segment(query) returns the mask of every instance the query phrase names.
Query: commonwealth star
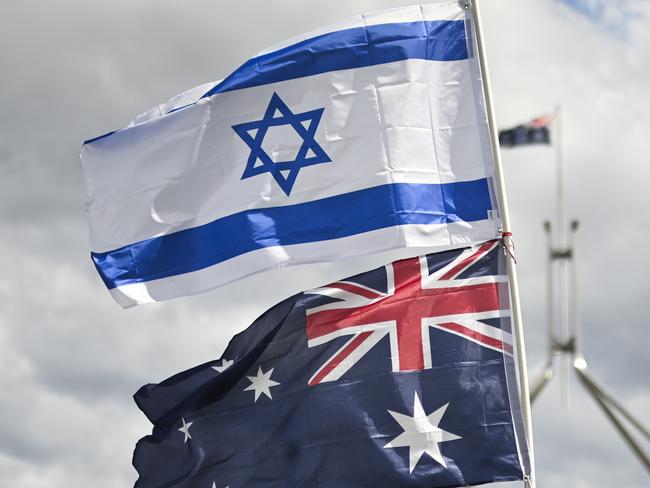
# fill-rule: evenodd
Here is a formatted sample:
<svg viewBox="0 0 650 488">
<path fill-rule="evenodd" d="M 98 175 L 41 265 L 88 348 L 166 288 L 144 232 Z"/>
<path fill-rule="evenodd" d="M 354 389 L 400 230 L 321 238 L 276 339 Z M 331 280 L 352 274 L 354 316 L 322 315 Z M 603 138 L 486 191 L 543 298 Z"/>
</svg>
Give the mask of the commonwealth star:
<svg viewBox="0 0 650 488">
<path fill-rule="evenodd" d="M 261 367 L 259 366 L 257 376 L 247 376 L 248 379 L 252 384 L 245 388 L 244 391 L 254 391 L 256 403 L 262 393 L 270 399 L 273 399 L 269 388 L 281 384 L 270 379 L 273 372 L 273 368 L 266 372 L 263 372 Z"/>
<path fill-rule="evenodd" d="M 391 415 L 400 425 L 404 432 L 383 447 L 388 448 L 409 447 L 409 469 L 411 474 L 424 453 L 427 454 L 440 464 L 446 468 L 447 464 L 440 450 L 439 443 L 461 439 L 461 437 L 442 429 L 438 426 L 449 404 L 444 405 L 429 415 L 426 415 L 416 391 L 414 399 L 413 417 L 392 411 L 388 411 Z"/>
<path fill-rule="evenodd" d="M 221 365 L 219 366 L 212 366 L 211 368 L 220 373 L 224 371 L 230 367 L 234 362 L 234 360 L 223 359 Z"/>
</svg>

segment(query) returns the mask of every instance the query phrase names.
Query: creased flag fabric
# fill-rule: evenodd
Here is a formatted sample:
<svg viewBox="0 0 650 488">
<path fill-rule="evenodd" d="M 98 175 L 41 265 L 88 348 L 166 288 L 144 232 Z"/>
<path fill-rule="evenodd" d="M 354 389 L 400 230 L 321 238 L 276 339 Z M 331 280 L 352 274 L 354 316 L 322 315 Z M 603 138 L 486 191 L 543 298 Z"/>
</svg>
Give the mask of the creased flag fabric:
<svg viewBox="0 0 650 488">
<path fill-rule="evenodd" d="M 503 147 L 512 147 L 524 145 L 539 144 L 550 144 L 551 140 L 549 127 L 553 120 L 553 116 L 543 116 L 534 119 L 526 124 L 522 124 L 510 129 L 506 129 L 499 131 L 499 144 Z"/>
<path fill-rule="evenodd" d="M 448 487 L 521 479 L 529 471 L 526 442 L 523 438 L 510 330 L 507 279 L 503 269 L 503 250 L 497 240 L 476 246 L 397 261 L 383 267 L 291 297 L 270 309 L 230 342 L 222 357 L 157 383 L 141 387 L 134 400 L 154 425 L 153 434 L 138 441 L 132 460 L 139 474 L 136 488 L 178 488 L 301 487 L 305 488 Z"/>
<path fill-rule="evenodd" d="M 86 188 L 93 261 L 107 287 L 122 307 L 194 294 L 273 267 L 327 261 L 403 247 L 457 248 L 497 237 L 500 221 L 491 187 L 493 163 L 471 17 L 455 1 L 361 15 L 286 42 L 258 54 L 221 81 L 199 86 L 139 116 L 128 127 L 85 142 L 81 155 Z"/>
</svg>

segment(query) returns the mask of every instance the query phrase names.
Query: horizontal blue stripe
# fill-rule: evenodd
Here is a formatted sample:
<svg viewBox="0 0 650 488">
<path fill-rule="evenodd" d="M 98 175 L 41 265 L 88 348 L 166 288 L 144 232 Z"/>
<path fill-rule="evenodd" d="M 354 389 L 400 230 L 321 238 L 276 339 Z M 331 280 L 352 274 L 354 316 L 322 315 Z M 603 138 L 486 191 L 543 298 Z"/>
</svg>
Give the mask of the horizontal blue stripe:
<svg viewBox="0 0 650 488">
<path fill-rule="evenodd" d="M 84 145 L 90 144 L 94 142 L 110 136 L 111 135 L 117 132 L 118 132 L 118 130 L 114 130 L 109 132 L 84 141 L 83 144 Z"/>
<path fill-rule="evenodd" d="M 468 53 L 464 21 L 446 21 L 438 20 L 374 25 L 332 32 L 302 41 L 282 49 L 250 59 L 234 72 L 205 94 L 202 98 L 225 92 L 320 74 L 325 72 L 364 67 L 411 59 L 446 61 L 468 59 Z M 86 141 L 84 145 L 111 135 L 114 131 Z M 182 106 L 171 111 L 177 111 L 187 106 Z"/>
<path fill-rule="evenodd" d="M 417 21 L 406 23 L 380 24 L 332 32 L 315 37 L 258 57 L 252 58 L 204 95 L 203 98 L 219 93 L 278 82 L 334 71 L 370 66 L 409 59 L 448 61 L 467 59 L 468 53 L 465 32 L 464 21 Z"/>
<path fill-rule="evenodd" d="M 408 224 L 437 224 L 462 221 L 471 222 L 485 220 L 492 208 L 487 179 L 443 184 L 415 184 L 399 183 L 384 185 L 299 204 L 277 207 L 247 210 L 222 218 L 201 226 L 146 240 L 108 252 L 92 253 L 92 258 L 107 287 L 114 288 L 118 286 L 164 278 L 199 270 L 258 249 L 337 239 L 379 229 Z"/>
</svg>

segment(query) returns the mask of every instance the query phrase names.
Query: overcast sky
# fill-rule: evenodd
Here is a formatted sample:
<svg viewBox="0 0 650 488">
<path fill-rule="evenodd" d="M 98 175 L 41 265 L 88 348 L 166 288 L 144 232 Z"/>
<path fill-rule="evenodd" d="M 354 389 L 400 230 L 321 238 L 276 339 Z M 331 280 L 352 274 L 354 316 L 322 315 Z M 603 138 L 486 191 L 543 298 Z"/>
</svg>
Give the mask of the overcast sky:
<svg viewBox="0 0 650 488">
<path fill-rule="evenodd" d="M 294 0 L 94 0 L 22 1 L 4 2 L 0 19 L 0 432 L 0 485 L 15 488 L 110 488 L 132 485 L 137 475 L 130 464 L 134 443 L 151 428 L 130 398 L 139 387 L 219 356 L 234 332 L 242 329 L 269 306 L 290 294 L 386 262 L 386 255 L 340 265 L 269 273 L 205 295 L 122 310 L 112 300 L 91 265 L 78 152 L 83 140 L 125 125 L 135 115 L 181 91 L 228 74 L 252 54 L 272 44 L 360 12 L 415 3 L 411 0 L 302 1 Z M 642 0 L 483 0 L 484 24 L 498 119 L 503 128 L 549 112 L 558 103 L 562 105 L 570 217 L 581 219 L 577 250 L 584 346 L 593 373 L 648 425 L 650 408 L 650 344 L 646 308 L 650 293 L 650 253 L 645 249 L 650 235 L 650 4 Z M 570 409 L 561 410 L 557 381 L 545 392 L 533 410 L 539 487 L 648 487 L 648 475 L 572 378 Z M 532 377 L 541 371 L 545 347 L 545 250 L 541 222 L 555 213 L 553 149 L 538 146 L 503 153 L 519 265 L 529 363 Z"/>
</svg>

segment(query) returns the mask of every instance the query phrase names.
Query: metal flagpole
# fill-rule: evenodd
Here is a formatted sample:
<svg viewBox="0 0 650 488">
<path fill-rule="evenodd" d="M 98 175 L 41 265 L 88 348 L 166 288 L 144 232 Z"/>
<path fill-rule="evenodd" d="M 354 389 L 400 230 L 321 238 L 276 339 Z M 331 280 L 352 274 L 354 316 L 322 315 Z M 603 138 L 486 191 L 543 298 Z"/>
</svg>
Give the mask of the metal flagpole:
<svg viewBox="0 0 650 488">
<path fill-rule="evenodd" d="M 531 393 L 531 403 L 535 400 L 554 375 L 554 357 L 559 354 L 561 363 L 562 403 L 567 408 L 569 399 L 568 382 L 569 364 L 574 368 L 580 382 L 642 464 L 650 471 L 650 457 L 631 433 L 629 427 L 622 423 L 620 416 L 647 439 L 650 439 L 650 430 L 646 427 L 611 394 L 604 389 L 587 371 L 587 363 L 581 349 L 581 332 L 578 301 L 578 281 L 575 254 L 576 234 L 580 223 L 576 220 L 571 221 L 570 232 L 567 237 L 565 222 L 565 206 L 564 173 L 561 145 L 560 122 L 560 110 L 557 106 L 555 113 L 555 135 L 557 171 L 557 217 L 558 221 L 557 240 L 553 243 L 551 222 L 545 222 L 544 227 L 547 239 L 548 257 L 547 280 L 549 350 L 545 369 L 541 376 L 535 383 Z M 555 283 L 559 286 L 557 301 L 554 287 Z M 559 260 L 557 268 L 553 264 Z M 554 272 L 559 271 L 557 278 Z M 557 303 L 558 310 L 554 309 Z"/>
<path fill-rule="evenodd" d="M 556 249 L 560 250 L 560 254 L 568 252 L 565 227 L 566 213 L 564 171 L 562 144 L 562 113 L 560 105 L 556 105 L 553 123 L 554 129 L 554 144 L 556 152 L 557 190 L 557 231 L 558 239 L 556 245 Z M 568 295 L 568 278 L 567 261 L 563 255 L 553 256 L 559 258 L 559 317 L 559 337 L 562 344 L 568 343 L 571 339 L 569 326 Z M 560 373 L 562 405 L 567 409 L 569 405 L 569 360 L 564 354 L 560 359 Z"/>
<path fill-rule="evenodd" d="M 642 464 L 650 473 L 650 456 L 630 432 L 630 425 L 649 441 L 650 430 L 589 374 L 586 360 L 582 353 L 580 318 L 578 302 L 578 282 L 575 255 L 575 239 L 579 224 L 577 220 L 572 221 L 567 235 L 564 167 L 561 128 L 561 109 L 559 105 L 555 108 L 553 120 L 556 163 L 557 228 L 555 234 L 558 239 L 554 240 L 550 221 L 544 223 L 548 253 L 547 284 L 547 330 L 549 343 L 547 360 L 544 371 L 534 384 L 529 398 L 532 403 L 554 376 L 555 369 L 554 364 L 555 356 L 560 356 L 561 395 L 563 407 L 567 408 L 569 400 L 569 374 L 571 365 L 583 386 Z M 493 156 L 495 162 L 496 192 L 502 212 L 503 240 L 507 250 L 507 263 L 510 280 L 515 341 L 520 352 L 517 358 L 521 381 L 522 412 L 526 423 L 526 432 L 530 445 L 531 474 L 534 482 L 534 464 L 530 404 L 527 400 L 528 384 L 516 271 L 512 250 L 509 216 L 504 188 L 504 180 L 488 72 L 485 49 L 482 39 L 478 0 L 465 0 L 465 8 L 474 12 L 475 28 L 490 131 Z M 624 425 L 621 418 L 626 420 L 629 425 Z M 558 285 L 557 294 L 553 285 Z"/>
<path fill-rule="evenodd" d="M 580 310 L 578 300 L 578 279 L 576 259 L 576 234 L 579 227 L 579 221 L 574 219 L 571 222 L 568 246 L 567 250 L 570 250 L 570 293 L 569 308 L 568 312 L 570 336 L 569 341 L 573 351 L 573 358 L 582 357 L 581 346 Z"/>
<path fill-rule="evenodd" d="M 558 236 L 558 240 L 557 244 L 559 248 L 564 248 L 566 244 L 566 236 L 564 224 L 565 220 L 565 201 L 563 156 L 561 138 L 561 118 L 562 114 L 560 105 L 556 105 L 553 119 L 554 133 L 554 144 L 556 152 L 557 176 L 557 197 L 558 201 L 557 214 Z"/>
<path fill-rule="evenodd" d="M 554 286 L 553 261 L 550 257 L 553 250 L 552 233 L 551 221 L 544 221 L 544 227 L 546 237 L 548 261 L 547 266 L 547 341 L 547 361 L 542 374 L 535 382 L 531 390 L 531 403 L 533 403 L 546 385 L 553 377 L 555 372 L 554 365 L 555 334 L 554 333 Z"/>
<path fill-rule="evenodd" d="M 568 354 L 574 354 L 578 335 L 577 316 L 578 307 L 576 302 L 577 296 L 575 265 L 573 258 L 575 234 L 578 227 L 577 221 L 571 222 L 571 234 L 568 240 L 565 226 L 566 214 L 564 170 L 561 123 L 561 108 L 558 104 L 555 109 L 553 118 L 555 155 L 556 159 L 556 195 L 557 199 L 556 232 L 557 238 L 554 242 L 551 222 L 545 221 L 544 227 L 547 239 L 548 257 L 547 280 L 547 330 L 550 347 L 544 371 L 535 383 L 530 397 L 533 403 L 555 374 L 555 356 L 559 355 L 560 365 L 561 401 L 564 408 L 568 408 L 569 400 L 569 377 L 570 363 Z M 569 273 L 573 281 L 569 291 Z M 569 304 L 569 294 L 574 300 Z M 557 295 L 553 286 L 558 285 Z M 571 261 L 571 268 L 567 261 Z"/>
<path fill-rule="evenodd" d="M 531 392 L 531 402 L 535 400 L 552 377 L 554 369 L 553 365 L 554 355 L 560 355 L 562 360 L 571 361 L 573 368 L 586 391 L 601 409 L 618 433 L 644 466 L 650 471 L 650 457 L 619 417 L 624 419 L 642 435 L 650 441 L 650 430 L 645 426 L 610 393 L 597 383 L 595 379 L 587 372 L 588 366 L 581 349 L 580 320 L 579 315 L 575 245 L 575 237 L 579 224 L 577 220 L 572 220 L 570 227 L 570 232 L 565 248 L 553 248 L 551 244 L 551 226 L 549 222 L 545 222 L 545 227 L 549 249 L 548 259 L 549 267 L 548 280 L 549 316 L 555 318 L 553 287 L 553 263 L 560 259 L 570 272 L 570 287 L 564 287 L 561 291 L 570 295 L 563 300 L 568 304 L 567 318 L 569 335 L 564 337 L 556 336 L 554 330 L 552 321 L 548 323 L 550 346 L 547 365 L 542 375 L 536 382 Z M 567 259 L 571 263 L 564 263 Z"/>
<path fill-rule="evenodd" d="M 524 422 L 525 433 L 527 438 L 530 464 L 530 479 L 526 480 L 531 488 L 535 488 L 533 436 L 528 377 L 521 311 L 513 243 L 511 237 L 511 229 L 510 220 L 505 192 L 505 180 L 502 167 L 501 155 L 498 140 L 498 131 L 492 97 L 486 51 L 483 39 L 480 12 L 477 0 L 467 0 L 464 4 L 464 9 L 472 11 L 474 19 L 474 28 L 477 41 L 478 57 L 485 100 L 492 152 L 495 168 L 495 190 L 501 212 L 501 219 L 503 238 L 503 244 L 506 249 L 506 261 L 510 287 L 513 330 L 517 353 L 517 363 L 520 379 L 520 400 Z"/>
</svg>

